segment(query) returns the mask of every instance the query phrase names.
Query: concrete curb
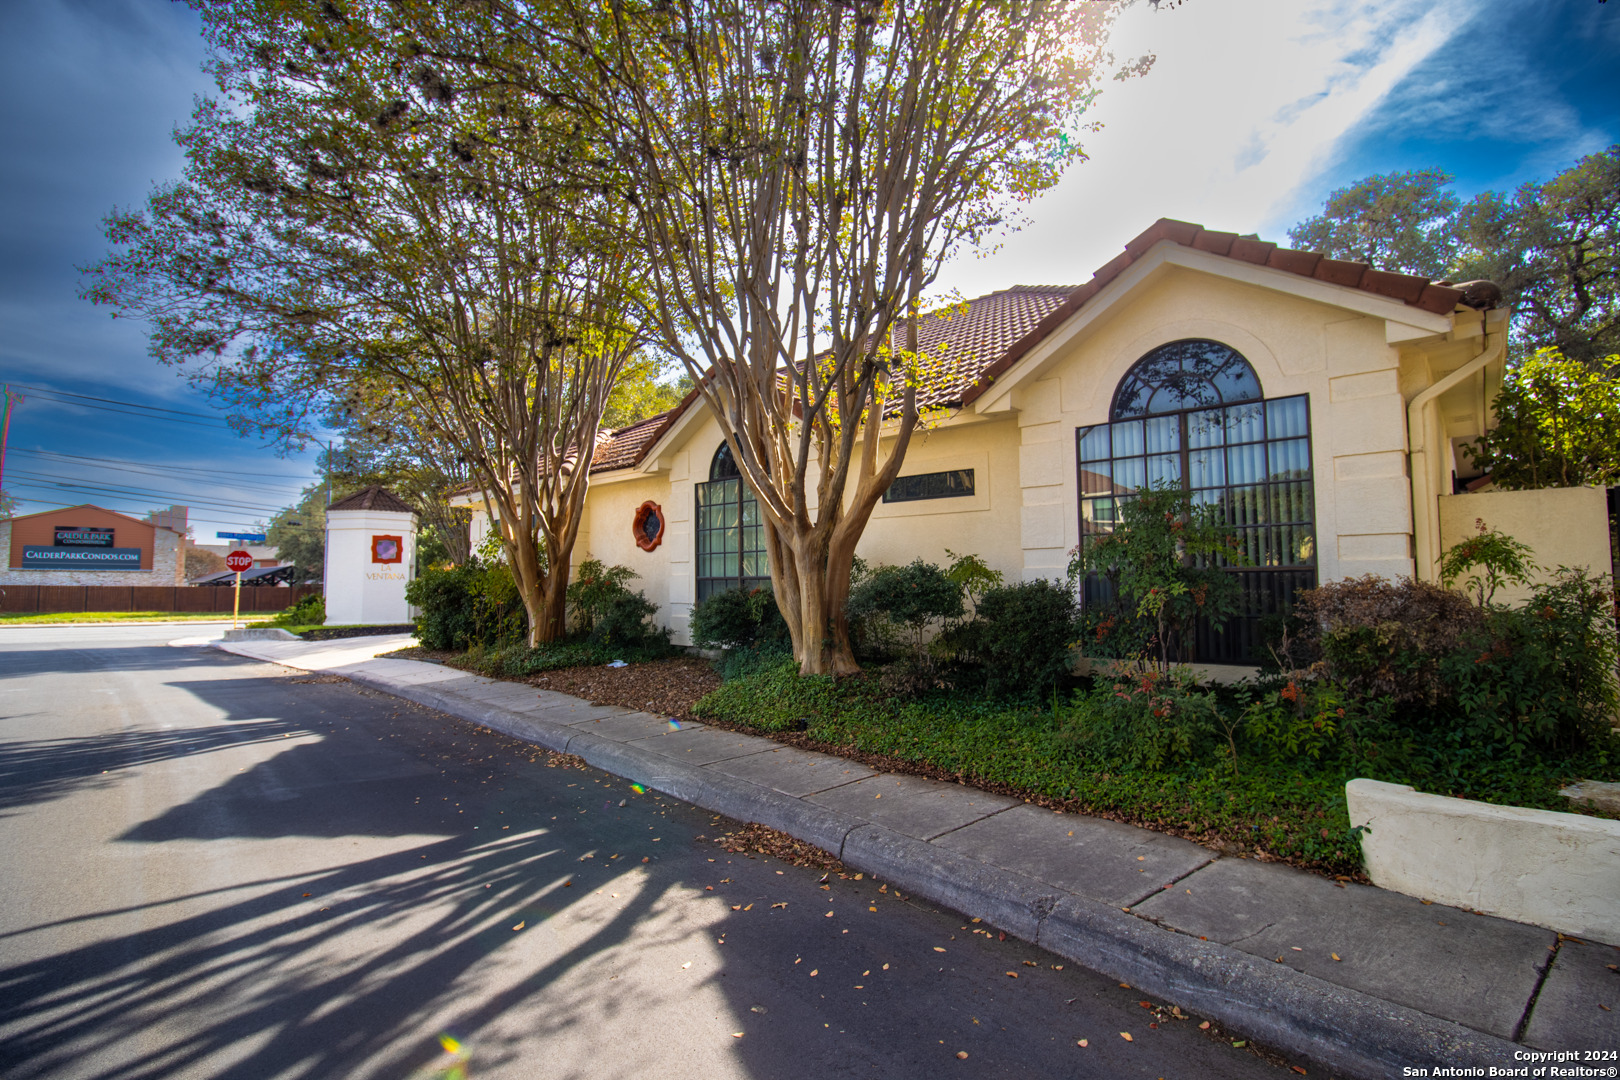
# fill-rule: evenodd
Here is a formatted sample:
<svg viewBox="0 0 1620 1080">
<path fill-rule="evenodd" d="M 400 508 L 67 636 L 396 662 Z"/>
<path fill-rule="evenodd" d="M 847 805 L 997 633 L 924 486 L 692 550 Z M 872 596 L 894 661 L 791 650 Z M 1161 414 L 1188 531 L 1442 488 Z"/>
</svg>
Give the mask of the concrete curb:
<svg viewBox="0 0 1620 1080">
<path fill-rule="evenodd" d="M 1296 1054 L 1358 1080 L 1383 1080 L 1409 1067 L 1514 1065 L 1517 1044 L 1275 964 L 1217 943 L 1200 940 L 1054 886 L 750 782 L 581 730 L 432 689 L 435 684 L 405 685 L 351 668 L 332 669 L 357 683 L 421 704 L 552 750 L 578 755 L 589 764 L 715 813 L 771 827 L 837 854 L 847 866 L 883 879 L 908 893 L 957 911 L 1162 1000 L 1212 1018 L 1280 1050 Z"/>
</svg>

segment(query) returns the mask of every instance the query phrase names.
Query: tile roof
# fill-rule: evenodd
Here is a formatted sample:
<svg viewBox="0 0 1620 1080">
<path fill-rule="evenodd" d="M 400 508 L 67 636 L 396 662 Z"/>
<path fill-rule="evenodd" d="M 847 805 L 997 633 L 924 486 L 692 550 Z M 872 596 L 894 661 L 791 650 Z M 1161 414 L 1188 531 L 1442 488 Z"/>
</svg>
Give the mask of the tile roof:
<svg viewBox="0 0 1620 1080">
<path fill-rule="evenodd" d="M 1461 304 L 1478 307 L 1477 292 L 1431 281 L 1421 276 L 1378 271 L 1367 264 L 1330 259 L 1318 253 L 1282 248 L 1275 244 L 1227 232 L 1212 231 L 1192 223 L 1163 218 L 1125 245 L 1125 250 L 1094 273 L 1092 280 L 1072 291 L 1066 300 L 1047 315 L 1040 324 L 982 370 L 974 384 L 965 391 L 960 401 L 965 405 L 977 399 L 992 382 L 1162 240 L 1193 249 L 1399 300 L 1408 305 L 1433 314 L 1449 314 Z"/>
<path fill-rule="evenodd" d="M 414 513 L 413 509 L 401 499 L 381 486 L 371 485 L 333 503 L 328 507 L 328 511 L 377 511 Z"/>
<path fill-rule="evenodd" d="M 920 347 L 939 356 L 946 369 L 942 378 L 919 396 L 919 406 L 969 405 L 999 377 L 1158 243 L 1165 241 L 1212 254 L 1386 297 L 1432 314 L 1449 314 L 1459 306 L 1491 306 L 1493 293 L 1476 283 L 1454 286 L 1418 276 L 1381 271 L 1363 263 L 1343 261 L 1173 219 L 1161 219 L 1124 246 L 1126 250 L 1097 270 L 1090 281 L 1080 286 L 1014 286 L 925 317 L 918 330 Z M 695 390 L 674 409 L 613 432 L 598 443 L 591 464 L 592 474 L 634 466 L 699 396 Z"/>
</svg>

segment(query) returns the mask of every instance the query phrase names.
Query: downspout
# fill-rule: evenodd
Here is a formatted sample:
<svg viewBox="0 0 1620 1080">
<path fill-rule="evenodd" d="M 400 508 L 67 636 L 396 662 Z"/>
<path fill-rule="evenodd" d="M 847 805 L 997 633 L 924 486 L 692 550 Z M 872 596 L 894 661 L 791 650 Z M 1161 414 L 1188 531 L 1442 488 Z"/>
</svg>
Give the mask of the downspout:
<svg viewBox="0 0 1620 1080">
<path fill-rule="evenodd" d="M 1439 555 L 1438 493 L 1432 490 L 1433 472 L 1429 460 L 1430 449 L 1427 445 L 1427 426 L 1423 421 L 1423 413 L 1436 399 L 1474 375 L 1482 372 L 1502 355 L 1505 347 L 1506 325 L 1493 336 L 1487 327 L 1488 314 L 1481 311 L 1481 324 L 1486 343 L 1482 352 L 1413 397 L 1407 406 L 1408 435 L 1413 509 L 1414 575 L 1418 580 L 1432 580 Z"/>
</svg>

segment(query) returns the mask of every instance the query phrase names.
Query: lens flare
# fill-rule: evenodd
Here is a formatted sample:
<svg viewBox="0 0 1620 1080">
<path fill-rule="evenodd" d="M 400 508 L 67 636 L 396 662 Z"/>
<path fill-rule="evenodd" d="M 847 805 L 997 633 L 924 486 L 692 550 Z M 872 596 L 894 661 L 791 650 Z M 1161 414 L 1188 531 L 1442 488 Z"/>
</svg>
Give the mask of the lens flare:
<svg viewBox="0 0 1620 1080">
<path fill-rule="evenodd" d="M 460 1054 L 462 1046 L 458 1039 L 447 1033 L 441 1033 L 438 1038 L 441 1045 L 445 1052 L 452 1054 Z"/>
<path fill-rule="evenodd" d="M 644 786 L 637 783 L 633 783 L 629 785 L 631 790 L 638 794 L 645 794 L 646 790 Z"/>
<path fill-rule="evenodd" d="M 670 729 L 676 731 L 684 729 L 682 725 L 676 718 L 670 718 L 667 723 Z"/>
</svg>

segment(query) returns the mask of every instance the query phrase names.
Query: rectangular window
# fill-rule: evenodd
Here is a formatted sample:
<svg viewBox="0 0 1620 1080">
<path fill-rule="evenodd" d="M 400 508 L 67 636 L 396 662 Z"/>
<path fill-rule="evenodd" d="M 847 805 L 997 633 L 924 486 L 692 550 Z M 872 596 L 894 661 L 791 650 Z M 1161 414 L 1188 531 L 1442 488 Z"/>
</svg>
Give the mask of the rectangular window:
<svg viewBox="0 0 1620 1080">
<path fill-rule="evenodd" d="M 696 599 L 700 602 L 714 594 L 736 588 L 770 587 L 770 572 L 765 552 L 763 523 L 756 500 L 740 477 L 695 484 L 697 509 L 695 537 L 697 566 Z"/>
<path fill-rule="evenodd" d="M 890 503 L 970 496 L 975 495 L 974 469 L 962 469 L 897 477 L 883 497 L 883 502 Z"/>
<path fill-rule="evenodd" d="M 1193 659 L 1213 663 L 1257 661 L 1263 649 L 1262 620 L 1286 610 L 1298 590 L 1315 586 L 1314 497 L 1308 396 L 1301 395 L 1092 426 L 1076 431 L 1081 544 L 1112 532 L 1120 518 L 1120 508 L 1143 486 L 1177 482 L 1189 488 L 1195 505 L 1211 506 L 1236 534 L 1245 563 L 1228 567 L 1243 583 L 1243 609 L 1217 632 L 1204 625 L 1196 630 Z M 1083 583 L 1084 603 L 1111 602 L 1110 583 L 1096 578 Z"/>
</svg>

